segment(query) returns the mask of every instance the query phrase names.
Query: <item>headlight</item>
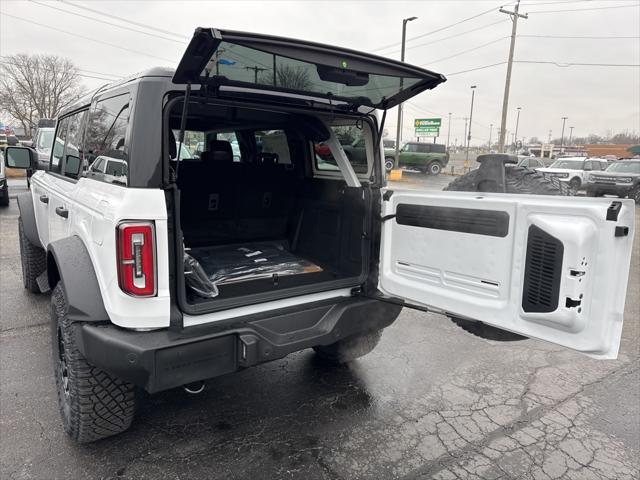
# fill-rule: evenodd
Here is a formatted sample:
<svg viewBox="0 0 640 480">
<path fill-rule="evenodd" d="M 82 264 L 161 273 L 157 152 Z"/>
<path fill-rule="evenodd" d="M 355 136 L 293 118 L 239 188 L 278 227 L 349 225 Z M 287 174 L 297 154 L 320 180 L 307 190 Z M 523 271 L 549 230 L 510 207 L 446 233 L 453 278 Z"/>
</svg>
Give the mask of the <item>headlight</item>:
<svg viewBox="0 0 640 480">
<path fill-rule="evenodd" d="M 629 177 L 621 177 L 617 180 L 621 183 L 631 183 L 632 181 L 633 180 Z"/>
<path fill-rule="evenodd" d="M 569 173 L 561 173 L 557 175 L 561 178 L 567 178 L 569 177 Z"/>
<path fill-rule="evenodd" d="M 595 176 L 591 174 L 590 173 L 587 177 L 587 181 L 591 182 L 595 182 L 596 180 Z"/>
</svg>

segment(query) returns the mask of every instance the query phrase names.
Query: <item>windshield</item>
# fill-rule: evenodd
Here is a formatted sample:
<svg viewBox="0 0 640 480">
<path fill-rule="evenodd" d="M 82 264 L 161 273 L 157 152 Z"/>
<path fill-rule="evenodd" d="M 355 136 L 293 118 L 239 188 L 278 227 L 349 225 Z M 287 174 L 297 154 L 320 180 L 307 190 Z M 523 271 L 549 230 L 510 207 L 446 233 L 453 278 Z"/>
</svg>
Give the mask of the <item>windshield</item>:
<svg viewBox="0 0 640 480">
<path fill-rule="evenodd" d="M 573 169 L 574 170 L 582 170 L 584 162 L 581 160 L 557 160 L 549 167 L 552 168 Z"/>
<path fill-rule="evenodd" d="M 36 148 L 42 150 L 46 149 L 50 149 L 53 141 L 53 134 L 54 134 L 53 130 L 48 130 L 46 131 L 41 131 L 38 137 Z"/>
<path fill-rule="evenodd" d="M 640 174 L 640 162 L 628 162 L 622 161 L 611 164 L 606 170 L 608 172 L 633 173 Z"/>
</svg>

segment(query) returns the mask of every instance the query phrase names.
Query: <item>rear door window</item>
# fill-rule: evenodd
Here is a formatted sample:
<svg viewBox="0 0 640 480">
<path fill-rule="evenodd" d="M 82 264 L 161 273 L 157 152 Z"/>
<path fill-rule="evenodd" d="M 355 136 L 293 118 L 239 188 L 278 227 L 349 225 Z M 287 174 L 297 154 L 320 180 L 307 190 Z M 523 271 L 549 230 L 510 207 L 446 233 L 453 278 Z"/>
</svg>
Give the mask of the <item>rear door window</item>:
<svg viewBox="0 0 640 480">
<path fill-rule="evenodd" d="M 368 159 L 372 157 L 372 149 L 367 140 L 368 127 L 353 123 L 345 123 L 331 126 L 341 144 L 350 163 L 355 173 L 363 176 L 368 174 L 370 170 L 370 163 Z M 341 175 L 338 165 L 328 146 L 323 143 L 314 143 L 315 168 L 319 171 L 330 172 L 335 172 Z"/>
</svg>

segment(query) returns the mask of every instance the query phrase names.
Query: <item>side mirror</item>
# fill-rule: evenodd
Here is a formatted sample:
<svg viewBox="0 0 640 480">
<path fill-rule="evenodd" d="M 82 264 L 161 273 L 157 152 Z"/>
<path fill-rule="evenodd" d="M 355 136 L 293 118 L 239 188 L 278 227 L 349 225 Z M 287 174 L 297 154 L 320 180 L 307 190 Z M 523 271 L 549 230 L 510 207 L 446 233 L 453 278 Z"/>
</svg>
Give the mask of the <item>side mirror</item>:
<svg viewBox="0 0 640 480">
<path fill-rule="evenodd" d="M 69 154 L 66 156 L 64 174 L 66 176 L 77 178 L 81 170 L 82 164 L 80 157 Z"/>
<path fill-rule="evenodd" d="M 25 147 L 8 146 L 5 150 L 5 163 L 6 167 L 18 169 L 35 169 L 35 165 L 37 164 L 37 153 L 32 149 Z"/>
</svg>

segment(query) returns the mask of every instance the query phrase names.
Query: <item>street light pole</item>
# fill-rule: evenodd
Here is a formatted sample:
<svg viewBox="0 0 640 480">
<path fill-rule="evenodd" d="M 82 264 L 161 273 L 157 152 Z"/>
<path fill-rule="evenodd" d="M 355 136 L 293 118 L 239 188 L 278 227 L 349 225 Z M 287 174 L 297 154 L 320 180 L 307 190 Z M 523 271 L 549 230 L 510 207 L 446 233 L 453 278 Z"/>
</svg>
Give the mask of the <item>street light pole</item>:
<svg viewBox="0 0 640 480">
<path fill-rule="evenodd" d="M 397 169 L 399 164 L 399 153 L 401 137 L 402 123 L 402 102 L 398 106 L 398 116 L 397 123 L 396 142 L 394 164 L 394 169 Z M 406 28 L 406 24 L 411 21 L 412 21 L 418 18 L 414 16 L 415 17 L 411 17 L 403 19 L 402 32 L 401 57 L 401 61 L 404 62 L 405 54 Z M 401 76 L 400 81 L 400 90 L 402 90 L 403 84 L 403 79 Z"/>
<path fill-rule="evenodd" d="M 461 143 L 461 147 L 462 147 L 464 143 L 462 142 L 466 142 L 467 134 L 468 117 L 464 117 L 465 123 L 464 132 L 464 136 Z"/>
<path fill-rule="evenodd" d="M 528 15 L 519 13 L 520 0 L 517 1 L 513 12 L 500 8 L 499 12 L 508 14 L 512 21 L 512 29 L 509 54 L 503 101 L 501 123 L 501 127 L 499 139 L 499 152 L 504 152 L 507 112 L 512 68 L 518 19 L 521 18 L 527 19 Z"/>
<path fill-rule="evenodd" d="M 492 133 L 493 124 L 491 122 L 490 126 L 489 141 L 489 146 L 488 144 L 489 150 L 490 151 L 491 151 L 491 147 Z"/>
<path fill-rule="evenodd" d="M 568 117 L 562 117 L 563 122 L 562 127 L 561 138 L 560 149 L 560 153 L 563 153 L 564 136 L 565 124 Z"/>
<path fill-rule="evenodd" d="M 570 129 L 569 144 L 571 147 L 572 143 L 572 134 L 574 127 L 572 126 L 569 127 Z"/>
<path fill-rule="evenodd" d="M 469 123 L 467 134 L 466 156 L 465 161 L 464 168 L 467 169 L 469 168 L 469 152 L 471 136 L 472 117 L 473 113 L 474 100 L 476 85 L 472 85 L 471 88 L 472 92 L 470 112 Z"/>
<path fill-rule="evenodd" d="M 450 111 L 448 114 L 449 117 L 448 122 L 447 142 L 447 147 L 446 145 L 447 151 L 449 151 L 450 137 L 451 119 L 452 114 Z"/>
<path fill-rule="evenodd" d="M 515 130 L 514 137 L 517 142 L 518 136 L 519 118 L 520 117 L 521 107 L 517 107 L 517 117 Z"/>
</svg>

